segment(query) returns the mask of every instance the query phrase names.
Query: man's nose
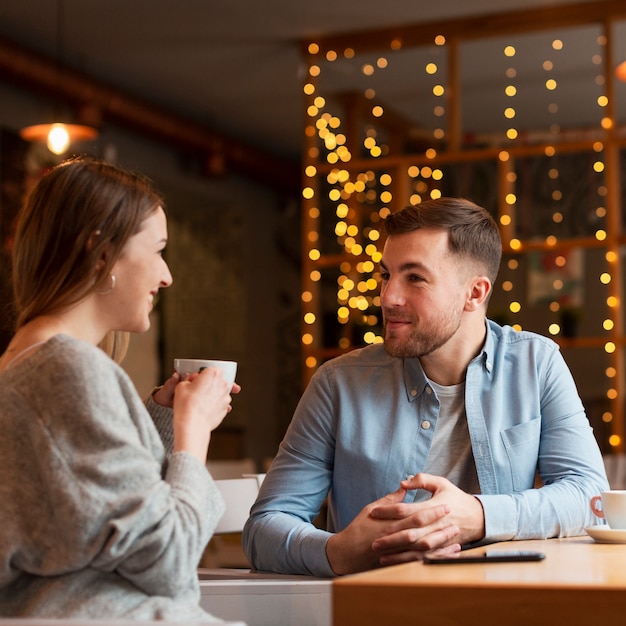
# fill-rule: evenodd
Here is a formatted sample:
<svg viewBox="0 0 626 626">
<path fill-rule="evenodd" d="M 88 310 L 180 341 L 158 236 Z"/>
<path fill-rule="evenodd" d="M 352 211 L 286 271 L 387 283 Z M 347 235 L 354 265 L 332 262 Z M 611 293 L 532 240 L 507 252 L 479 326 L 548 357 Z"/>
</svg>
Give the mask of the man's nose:
<svg viewBox="0 0 626 626">
<path fill-rule="evenodd" d="M 380 296 L 382 306 L 398 306 L 404 304 L 405 300 L 401 287 L 396 280 L 389 279 L 382 287 Z"/>
</svg>

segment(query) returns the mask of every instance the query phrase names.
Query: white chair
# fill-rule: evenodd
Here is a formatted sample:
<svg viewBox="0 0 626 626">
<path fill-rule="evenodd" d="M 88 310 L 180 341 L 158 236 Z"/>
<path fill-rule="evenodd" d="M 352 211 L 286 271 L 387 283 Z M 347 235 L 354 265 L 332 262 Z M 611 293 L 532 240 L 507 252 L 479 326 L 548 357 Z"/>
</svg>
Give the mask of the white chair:
<svg viewBox="0 0 626 626">
<path fill-rule="evenodd" d="M 254 460 L 249 458 L 244 459 L 222 460 L 211 460 L 207 461 L 206 466 L 214 480 L 218 480 L 238 478 L 245 475 L 254 474 L 257 470 L 256 465 Z"/>
<path fill-rule="evenodd" d="M 266 474 L 249 473 L 237 478 L 216 479 L 215 484 L 226 502 L 226 511 L 218 523 L 213 536 L 204 553 L 200 564 L 201 568 L 249 568 L 249 563 L 243 551 L 241 543 L 241 535 L 245 523 L 248 518 L 250 510 L 256 499 L 260 486 Z"/>
<path fill-rule="evenodd" d="M 234 533 L 242 533 L 244 525 L 248 518 L 250 510 L 256 499 L 265 474 L 247 474 L 242 477 L 219 480 L 214 480 L 226 503 L 226 511 L 216 527 L 215 534 Z"/>
</svg>

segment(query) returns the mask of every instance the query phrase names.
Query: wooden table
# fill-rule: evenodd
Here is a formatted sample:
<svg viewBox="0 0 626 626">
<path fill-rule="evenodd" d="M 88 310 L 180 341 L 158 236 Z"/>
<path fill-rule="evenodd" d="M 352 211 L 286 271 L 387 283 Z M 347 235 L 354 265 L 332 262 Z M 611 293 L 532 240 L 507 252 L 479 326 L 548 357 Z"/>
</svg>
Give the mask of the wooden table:
<svg viewBox="0 0 626 626">
<path fill-rule="evenodd" d="M 545 560 L 538 562 L 447 565 L 426 565 L 418 561 L 336 579 L 333 583 L 333 626 L 409 626 L 413 624 L 421 626 L 509 626 L 543 624 L 570 626 L 598 624 L 626 624 L 626 544 L 599 544 L 586 536 L 576 538 L 507 542 L 491 545 L 489 550 L 536 550 L 546 554 Z"/>
</svg>

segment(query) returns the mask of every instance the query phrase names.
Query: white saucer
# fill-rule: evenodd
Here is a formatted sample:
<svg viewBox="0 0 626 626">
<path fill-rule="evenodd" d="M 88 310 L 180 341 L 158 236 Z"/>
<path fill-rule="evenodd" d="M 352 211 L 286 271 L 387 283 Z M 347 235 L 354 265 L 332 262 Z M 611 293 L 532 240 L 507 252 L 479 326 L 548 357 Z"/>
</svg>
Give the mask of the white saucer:
<svg viewBox="0 0 626 626">
<path fill-rule="evenodd" d="M 611 529 L 605 525 L 595 525 L 584 529 L 595 541 L 602 543 L 626 543 L 626 530 L 620 529 Z"/>
</svg>

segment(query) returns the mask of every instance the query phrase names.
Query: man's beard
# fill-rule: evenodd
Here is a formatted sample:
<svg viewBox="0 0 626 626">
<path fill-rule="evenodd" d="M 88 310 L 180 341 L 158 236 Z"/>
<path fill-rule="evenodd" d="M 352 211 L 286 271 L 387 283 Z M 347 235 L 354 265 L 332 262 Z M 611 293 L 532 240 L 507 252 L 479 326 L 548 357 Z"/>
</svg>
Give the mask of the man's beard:
<svg viewBox="0 0 626 626">
<path fill-rule="evenodd" d="M 460 319 L 453 320 L 449 317 L 428 332 L 421 332 L 414 326 L 407 338 L 401 338 L 391 331 L 388 331 L 386 320 L 383 322 L 384 340 L 384 347 L 386 352 L 391 356 L 399 358 L 414 358 L 429 355 L 447 343 L 456 332 L 460 325 Z"/>
</svg>

